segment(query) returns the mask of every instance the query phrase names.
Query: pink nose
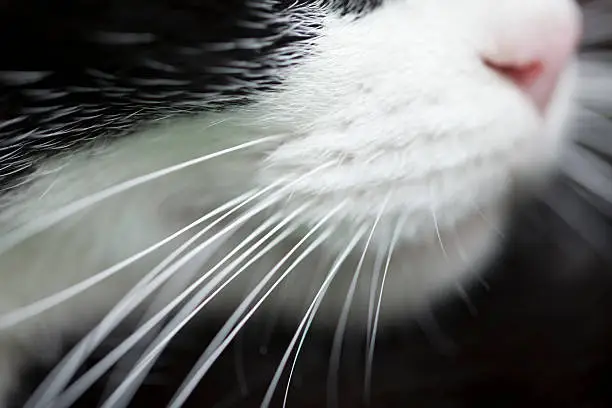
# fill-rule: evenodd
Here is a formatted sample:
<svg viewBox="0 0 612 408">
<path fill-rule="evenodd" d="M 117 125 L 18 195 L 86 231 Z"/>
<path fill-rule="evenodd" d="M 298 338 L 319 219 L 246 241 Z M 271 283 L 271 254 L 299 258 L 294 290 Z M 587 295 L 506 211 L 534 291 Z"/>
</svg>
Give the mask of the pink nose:
<svg viewBox="0 0 612 408">
<path fill-rule="evenodd" d="M 531 14 L 527 14 L 519 20 L 500 20 L 493 29 L 492 47 L 481 55 L 486 65 L 512 82 L 530 98 L 541 113 L 545 113 L 557 88 L 561 76 L 568 66 L 575 52 L 581 34 L 581 18 L 577 7 L 567 7 L 561 12 L 552 12 L 546 13 L 546 8 L 540 8 Z"/>
</svg>

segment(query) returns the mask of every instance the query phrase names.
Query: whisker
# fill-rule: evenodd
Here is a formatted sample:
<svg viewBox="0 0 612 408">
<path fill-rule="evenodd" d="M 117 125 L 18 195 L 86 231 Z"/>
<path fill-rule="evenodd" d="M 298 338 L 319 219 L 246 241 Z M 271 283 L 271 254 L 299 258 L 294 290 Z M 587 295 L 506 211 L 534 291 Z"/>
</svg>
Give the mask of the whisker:
<svg viewBox="0 0 612 408">
<path fill-rule="evenodd" d="M 306 281 L 304 284 L 304 289 L 303 293 L 308 294 L 314 294 L 319 290 L 321 283 L 327 275 L 337 256 L 336 251 L 325 251 L 318 254 L 316 261 L 316 268 L 312 268 L 311 272 L 308 275 L 308 286 L 306 290 Z M 300 310 L 306 310 L 312 301 L 305 295 L 301 301 Z"/>
<path fill-rule="evenodd" d="M 465 268 L 469 267 L 469 263 L 467 255 L 465 248 L 461 244 L 461 237 L 458 230 L 456 228 L 452 228 L 451 232 L 453 233 L 454 237 L 454 246 L 458 256 L 461 262 L 461 267 Z M 469 312 L 472 316 L 476 316 L 479 312 L 471 300 L 467 291 L 464 287 L 460 282 L 456 282 L 456 289 L 459 295 L 467 307 Z M 476 278 L 482 280 L 482 277 Z"/>
<path fill-rule="evenodd" d="M 54 402 L 54 407 L 69 407 L 73 402 L 118 361 L 151 330 L 165 318 L 220 267 L 245 245 L 238 245 L 231 253 L 227 255 L 170 302 L 162 309 L 140 326 L 137 330 L 114 349 L 103 359 L 94 366 L 78 380 L 73 383 L 60 397 L 59 402 Z M 238 259 L 231 264 L 221 273 L 227 275 L 236 265 L 253 252 L 253 250 L 248 250 Z M 210 292 L 210 287 L 216 285 L 220 279 L 217 279 L 208 283 L 206 287 Z M 176 263 L 167 270 L 173 273 L 177 270 Z M 200 248 L 195 248 L 188 256 L 195 252 Z M 200 306 L 201 309 L 207 302 Z"/>
<path fill-rule="evenodd" d="M 226 254 L 222 260 L 217 263 L 223 264 L 248 244 L 258 237 L 275 224 L 282 218 L 280 215 L 273 215 L 265 219 L 267 220 L 251 233 L 235 247 L 233 249 L 230 253 Z M 115 369 L 115 372 L 123 372 L 122 367 L 130 367 L 136 364 L 137 359 L 124 359 L 118 363 L 120 366 Z M 153 315 L 156 309 L 154 305 L 152 305 L 144 316 L 149 316 Z M 135 326 L 138 327 L 147 321 L 144 319 Z M 160 297 L 160 301 L 170 298 L 171 297 Z M 152 332 L 149 336 L 153 336 Z M 287 223 L 284 221 L 283 225 Z M 109 388 L 110 384 L 106 387 Z M 110 391 L 114 391 L 112 388 Z"/>
<path fill-rule="evenodd" d="M 155 294 L 152 300 L 148 303 L 146 312 L 142 313 L 138 323 L 132 327 L 138 327 L 144 323 L 146 319 L 165 306 L 166 302 L 177 294 L 197 278 L 212 256 L 233 235 L 230 235 L 207 250 L 204 251 L 180 271 L 180 276 L 176 276 L 166 282 Z M 159 334 L 163 327 L 163 322 L 154 327 L 110 369 L 107 377 L 104 382 L 104 390 L 100 396 L 105 398 L 110 395 L 122 380 L 124 376 L 138 359 L 145 347 L 153 341 Z"/>
<path fill-rule="evenodd" d="M 156 360 L 158 355 L 162 352 L 168 342 L 218 293 L 228 284 L 259 258 L 276 245 L 282 239 L 278 238 L 274 241 L 274 245 L 270 244 L 257 255 L 252 258 L 228 279 L 214 292 L 198 305 L 197 304 L 202 299 L 207 296 L 211 289 L 229 274 L 248 254 L 244 254 L 236 260 L 210 282 L 194 296 L 191 302 L 184 306 L 174 319 L 167 326 L 165 330 L 169 330 L 169 334 L 161 335 L 161 340 L 158 340 L 155 345 L 151 345 L 151 350 L 147 352 L 145 356 L 141 358 L 138 364 L 123 382 L 119 388 L 115 391 L 103 406 L 103 408 L 109 406 L 116 408 L 119 403 L 117 400 L 128 393 L 126 389 L 129 384 L 133 391 L 132 383 L 138 383 L 142 381 L 142 373 L 145 373 Z M 330 166 L 330 164 L 324 164 L 312 170 L 295 180 L 281 188 L 277 194 L 280 196 L 280 192 L 289 189 L 294 185 L 317 172 Z M 283 233 L 283 238 L 288 235 L 294 232 L 297 227 L 296 225 L 292 229 Z M 294 214 L 306 208 L 306 204 L 299 208 Z M 264 240 L 263 238 L 256 246 L 260 245 Z M 185 311 L 190 311 L 185 317 Z M 126 404 L 130 397 L 124 400 Z"/>
<path fill-rule="evenodd" d="M 431 206 L 431 211 L 434 223 L 436 233 L 440 246 L 441 249 L 445 258 L 445 259 L 449 260 L 448 254 L 445 248 L 441 235 L 438 222 L 436 213 L 434 208 L 432 207 Z"/>
<path fill-rule="evenodd" d="M 385 283 L 392 255 L 400 235 L 402 229 L 406 221 L 406 217 L 402 217 L 398 223 L 393 234 L 387 255 L 385 265 L 383 272 L 379 295 L 377 303 L 371 339 L 368 348 L 364 384 L 364 395 L 365 401 L 369 402 L 371 394 L 371 380 L 373 360 L 376 338 L 378 327 L 381 306 Z"/>
<path fill-rule="evenodd" d="M 267 217 L 264 223 L 259 226 L 229 252 L 215 266 L 213 271 L 218 269 L 221 265 L 226 263 L 232 257 L 273 225 L 280 221 L 282 217 L 278 214 Z M 197 234 L 188 241 L 180 248 L 175 252 L 174 256 L 162 265 L 159 265 L 158 270 L 162 270 L 168 266 L 173 259 L 185 250 L 205 233 L 203 232 Z M 148 290 L 149 294 L 170 278 L 176 279 L 174 274 L 171 270 L 166 272 L 156 279 L 159 281 L 154 285 L 151 284 Z M 161 308 L 153 304 L 143 316 L 152 316 L 155 312 Z M 129 361 L 125 359 L 119 363 L 124 367 L 133 366 L 135 363 L 134 359 Z M 170 296 L 165 297 L 160 295 L 157 304 L 170 298 Z M 266 191 L 275 186 L 279 183 L 274 183 L 265 189 Z M 146 320 L 142 319 L 135 327 L 139 327 Z M 116 372 L 122 372 L 121 366 L 115 369 Z M 191 281 L 194 279 L 188 278 L 184 281 Z M 202 269 L 195 269 L 196 273 Z M 285 224 L 289 221 L 285 221 L 281 224 Z M 212 272 L 210 270 L 208 277 Z"/>
<path fill-rule="evenodd" d="M 328 375 L 328 407 L 337 407 L 339 403 L 338 392 L 338 376 L 340 361 L 342 344 L 348 320 L 348 316 L 355 292 L 362 267 L 365 260 L 366 254 L 377 226 L 387 206 L 390 197 L 390 193 L 385 199 L 371 229 L 348 290 L 347 294 L 334 335 Z"/>
<path fill-rule="evenodd" d="M 92 368 L 69 388 L 74 391 L 70 398 L 76 399 L 138 342 L 154 327 L 169 314 L 181 302 L 202 284 L 222 264 L 221 260 L 216 266 L 197 280 L 182 293 L 150 319 L 144 325 L 125 340 Z M 252 218 L 258 213 L 272 206 L 282 197 L 282 193 L 305 178 L 310 176 L 328 167 L 331 164 L 324 164 L 312 170 L 287 184 L 282 187 L 265 202 L 260 204 L 221 230 L 203 243 L 199 245 L 165 271 L 164 275 L 170 276 L 178 270 L 216 239 Z M 45 406 L 46 401 L 42 400 L 35 406 L 36 402 L 28 403 L 25 408 L 41 408 Z M 58 389 L 55 394 L 46 393 L 43 395 L 50 396 L 57 395 Z M 229 257 L 225 257 L 222 261 L 225 262 Z M 39 395 L 35 393 L 33 397 Z M 281 179 L 279 183 L 285 180 Z M 71 402 L 65 405 L 69 406 Z"/>
<path fill-rule="evenodd" d="M 336 275 L 340 267 L 365 233 L 366 229 L 362 228 L 353 238 L 342 253 L 337 257 L 335 262 L 312 302 L 307 310 L 294 335 L 278 367 L 262 401 L 261 408 L 268 408 L 283 371 L 301 332 L 303 331 L 303 335 L 300 341 L 298 351 L 294 360 L 290 374 L 289 381 L 285 394 L 283 406 L 285 407 L 288 393 L 288 389 L 295 364 L 304 339 L 309 329 L 325 293 Z"/>
<path fill-rule="evenodd" d="M 298 226 L 292 225 L 284 231 L 249 260 L 227 279 L 227 275 L 238 265 L 252 254 L 255 250 L 298 215 L 305 207 L 304 205 L 272 229 L 268 233 L 201 289 L 176 315 L 166 326 L 157 338 L 147 349 L 120 385 L 103 404 L 101 408 L 117 408 L 126 406 L 146 375 L 166 346 L 183 327 L 188 323 L 219 293 L 230 283 L 250 266 L 294 232 Z M 220 286 L 211 293 L 212 289 L 223 280 Z"/>
<path fill-rule="evenodd" d="M 190 160 L 125 181 L 86 197 L 79 199 L 36 220 L 19 227 L 3 236 L 0 242 L 0 254 L 4 253 L 29 238 L 57 224 L 67 218 L 85 209 L 114 196 L 146 183 L 178 171 L 227 154 L 272 141 L 277 140 L 280 136 L 270 136 L 247 142 L 203 156 Z"/>
<path fill-rule="evenodd" d="M 377 251 L 374 262 L 372 277 L 370 285 L 370 290 L 368 306 L 368 314 L 366 332 L 366 343 L 368 347 L 366 347 L 366 360 L 369 352 L 369 345 L 371 343 L 372 327 L 374 322 L 375 300 L 384 260 L 384 249 L 380 245 Z"/>
<path fill-rule="evenodd" d="M 249 202 L 265 193 L 269 187 L 249 196 L 228 212 L 207 226 L 164 259 L 131 290 L 123 298 L 105 317 L 56 367 L 31 397 L 29 404 L 35 404 L 37 400 L 44 401 L 58 394 L 73 376 L 80 364 L 127 315 L 132 311 L 147 297 L 175 273 L 176 269 L 166 269 L 188 246 L 210 229 Z M 201 250 L 215 242 L 239 224 L 234 223 L 215 234 L 201 245 Z"/>
<path fill-rule="evenodd" d="M 220 355 L 231 342 L 250 318 L 259 308 L 275 289 L 296 267 L 304 259 L 332 234 L 333 228 L 327 229 L 300 254 L 262 296 L 259 300 L 245 315 L 240 322 L 236 323 L 240 317 L 250 305 L 254 299 L 281 267 L 304 243 L 313 234 L 339 210 L 343 205 L 341 204 L 320 221 L 297 243 L 291 249 L 260 282 L 242 302 L 226 322 L 204 352 L 173 398 L 169 407 L 180 407 L 191 393 L 193 389 Z"/>
<path fill-rule="evenodd" d="M 273 300 L 277 301 L 277 306 L 271 306 L 270 312 L 266 313 L 267 322 L 264 323 L 266 327 L 261 338 L 260 352 L 263 354 L 267 354 L 267 349 L 272 338 L 275 324 L 279 320 L 286 301 L 292 295 L 291 290 L 285 290 L 281 286 L 278 296 Z M 316 260 L 317 266 L 312 268 L 308 277 L 311 282 L 308 289 L 303 293 L 315 293 L 319 285 L 315 285 L 313 281 L 321 277 L 320 271 L 329 263 L 328 254 L 326 253 L 319 253 Z M 292 282 L 283 282 L 285 287 L 289 286 Z M 304 304 L 304 309 L 308 308 L 309 301 Z"/>
<path fill-rule="evenodd" d="M 190 224 L 143 250 L 78 283 L 28 305 L 14 310 L 1 316 L 0 317 L 0 331 L 7 329 L 58 305 L 119 272 L 130 265 L 165 245 L 191 229 L 242 201 L 246 202 L 250 195 L 254 195 L 254 190 L 240 196 L 226 203 L 196 220 Z"/>
</svg>

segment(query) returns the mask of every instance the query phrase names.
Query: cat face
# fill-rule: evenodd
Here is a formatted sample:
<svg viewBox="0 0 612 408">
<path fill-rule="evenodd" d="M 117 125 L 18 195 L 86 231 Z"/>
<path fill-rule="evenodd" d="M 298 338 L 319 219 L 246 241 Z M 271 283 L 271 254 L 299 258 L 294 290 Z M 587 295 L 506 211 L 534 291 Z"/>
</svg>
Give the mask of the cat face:
<svg viewBox="0 0 612 408">
<path fill-rule="evenodd" d="M 349 282 L 360 268 L 388 272 L 384 313 L 404 318 L 438 292 L 476 272 L 497 247 L 511 198 L 555 164 L 569 115 L 575 78 L 574 51 L 580 35 L 580 14 L 571 0 L 445 0 L 213 2 L 207 1 L 109 2 L 102 5 L 79 2 L 57 9 L 6 7 L 29 26 L 8 25 L 2 38 L 21 37 L 37 51 L 22 58 L 11 42 L 2 44 L 3 54 L 15 55 L 0 70 L 0 88 L 9 102 L 0 106 L 0 136 L 5 148 L 3 183 L 11 179 L 0 220 L 0 330 L 0 373 L 14 372 L 12 349 L 40 348 L 39 339 L 57 336 L 100 321 L 138 281 L 145 282 L 127 304 L 138 307 L 163 289 L 153 303 L 163 309 L 172 301 L 196 308 L 212 292 L 182 292 L 191 281 L 204 277 L 227 287 L 228 300 L 205 313 L 234 311 L 254 285 L 272 278 L 271 272 L 294 272 L 283 290 L 290 302 L 284 307 L 293 318 L 313 293 L 308 287 L 316 264 L 325 260 L 326 278 L 313 292 L 325 294 L 332 279 Z M 357 284 L 353 306 L 363 309 L 371 300 L 369 273 L 362 273 L 368 280 Z M 348 295 L 331 287 L 325 308 L 340 311 Z M 75 293 L 31 313 L 29 305 L 75 287 Z M 248 273 L 248 280 L 232 287 L 236 270 Z M 249 266 L 226 261 L 236 255 Z"/>
<path fill-rule="evenodd" d="M 318 174 L 299 183 L 292 193 L 314 203 L 311 218 L 319 219 L 336 205 L 348 200 L 340 216 L 349 223 L 372 222 L 382 202 L 388 200 L 384 213 L 395 223 L 402 217 L 407 217 L 406 238 L 419 240 L 434 233 L 432 217 L 437 217 L 438 228 L 451 228 L 481 208 L 501 204 L 518 178 L 548 167 L 558 154 L 558 146 L 568 114 L 575 73 L 572 66 L 572 56 L 580 28 L 579 12 L 571 1 L 503 2 L 389 1 L 357 19 L 352 16 L 326 15 L 308 54 L 298 66 L 291 68 L 278 92 L 262 98 L 261 108 L 271 122 L 283 124 L 291 135 L 266 158 L 266 181 L 288 174 L 299 177 L 321 165 L 330 165 Z M 537 64 L 542 64 L 536 78 L 524 78 Z M 539 100 L 537 87 L 549 88 L 543 102 Z"/>
<path fill-rule="evenodd" d="M 167 238 L 197 218 L 247 193 L 264 202 L 264 210 L 235 224 L 266 221 L 270 211 L 297 228 L 328 224 L 336 237 L 319 250 L 332 259 L 359 232 L 355 245 L 365 245 L 367 254 L 386 251 L 393 240 L 402 248 L 396 267 L 398 310 L 404 310 L 404 299 L 428 299 L 429 293 L 457 280 L 493 250 L 512 193 L 554 162 L 568 115 L 574 79 L 573 54 L 581 30 L 579 10 L 571 0 L 508 0 L 491 4 L 487 0 L 431 1 L 251 3 L 157 3 L 148 5 L 134 2 L 91 7 L 76 2 L 66 9 L 46 10 L 48 19 L 35 26 L 38 42 L 20 33 L 37 52 L 31 58 L 20 57 L 10 42 L 2 47 L 14 55 L 0 75 L 8 101 L 1 130 L 6 150 L 4 179 L 28 171 L 8 196 L 3 215 L 0 263 L 5 271 L 21 270 L 19 277 L 6 271 L 2 280 L 23 305 L 113 266 Z M 122 282 L 88 299 L 96 310 L 113 303 L 130 284 Z M 11 18 L 35 21 L 45 9 L 8 7 Z M 245 226 L 223 249 L 230 250 L 254 230 Z M 48 277 L 48 285 L 38 288 L 21 283 Z M 144 272 L 156 266 L 156 259 L 135 268 Z M 184 120 L 167 119 L 185 112 L 192 113 Z M 63 58 L 42 58 L 52 49 Z M 22 26 L 7 25 L 7 37 Z M 219 234 L 222 223 L 210 227 Z"/>
<path fill-rule="evenodd" d="M 280 145 L 268 153 L 255 174 L 262 187 L 286 178 L 290 198 L 280 211 L 287 214 L 303 204 L 309 207 L 297 218 L 311 227 L 326 217 L 340 230 L 339 245 L 329 244 L 337 253 L 360 228 L 371 229 L 369 251 L 386 251 L 391 244 L 401 247 L 396 255 L 406 270 L 387 293 L 387 299 L 397 299 L 395 310 L 407 311 L 410 299 L 419 302 L 478 269 L 479 262 L 493 254 L 512 196 L 550 170 L 558 156 L 569 115 L 576 72 L 573 59 L 581 28 L 580 14 L 573 1 L 503 2 L 472 1 L 459 3 L 440 1 L 413 2 L 389 1 L 360 16 L 326 13 L 300 64 L 287 69 L 285 78 L 274 93 L 265 95 L 252 106 L 257 116 L 282 135 Z"/>
</svg>

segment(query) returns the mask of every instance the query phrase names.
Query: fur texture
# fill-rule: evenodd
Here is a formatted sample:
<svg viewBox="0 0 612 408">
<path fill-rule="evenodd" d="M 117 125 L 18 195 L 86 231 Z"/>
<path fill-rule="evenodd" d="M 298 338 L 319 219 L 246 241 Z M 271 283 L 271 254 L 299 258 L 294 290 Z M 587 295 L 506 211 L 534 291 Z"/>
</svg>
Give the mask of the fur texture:
<svg viewBox="0 0 612 408">
<path fill-rule="evenodd" d="M 356 280 L 349 325 L 362 328 L 371 323 L 372 275 L 387 260 L 380 318 L 387 326 L 421 314 L 434 302 L 473 283 L 484 268 L 505 252 L 500 231 L 507 229 L 511 207 L 540 186 L 560 156 L 568 123 L 575 114 L 576 66 L 566 69 L 549 110 L 542 116 L 520 89 L 484 64 L 481 57 L 506 30 L 537 31 L 550 20 L 573 21 L 579 13 L 570 0 L 508 0 L 494 5 L 486 0 L 387 1 L 383 2 L 182 2 L 161 1 L 147 7 L 139 2 L 69 2 L 27 38 L 34 43 L 59 24 L 73 22 L 48 40 L 53 47 L 41 54 L 46 64 L 36 67 L 28 56 L 8 60 L 0 73 L 5 99 L 0 127 L 5 152 L 3 181 L 6 185 L 0 222 L 0 394 L 6 396 L 23 361 L 57 357 L 65 339 L 81 334 L 102 319 L 143 277 L 190 238 L 192 252 L 172 269 L 172 277 L 140 311 L 151 317 L 173 300 L 195 279 L 212 270 L 221 284 L 232 274 L 229 266 L 217 266 L 231 250 L 245 244 L 262 225 L 288 227 L 286 237 L 258 259 L 256 251 L 246 256 L 254 261 L 198 317 L 211 322 L 234 311 L 253 287 L 306 237 L 313 241 L 321 234 L 327 239 L 289 274 L 278 295 L 286 301 L 263 303 L 264 314 L 281 313 L 286 322 L 300 322 L 304 305 L 319 291 L 318 272 L 332 271 L 330 285 L 315 321 L 319 329 L 335 327 L 356 269 L 365 270 Z M 22 318 L 23 308 L 102 272 L 110 276 L 74 297 Z M 218 221 L 204 220 L 200 226 L 165 244 L 176 231 L 245 193 L 258 194 L 234 215 Z M 2 6 L 23 21 L 49 7 L 37 2 L 21 6 L 10 2 Z M 3 41 L 4 54 L 17 55 L 13 45 Z M 72 50 L 92 49 L 75 61 Z M 11 26 L 1 37 L 8 38 L 21 28 Z M 58 52 L 70 53 L 66 63 L 60 63 Z M 138 13 L 144 9 L 156 16 L 149 20 Z M 120 269 L 122 261 L 144 254 Z M 181 171 L 161 171 L 183 165 Z"/>
</svg>

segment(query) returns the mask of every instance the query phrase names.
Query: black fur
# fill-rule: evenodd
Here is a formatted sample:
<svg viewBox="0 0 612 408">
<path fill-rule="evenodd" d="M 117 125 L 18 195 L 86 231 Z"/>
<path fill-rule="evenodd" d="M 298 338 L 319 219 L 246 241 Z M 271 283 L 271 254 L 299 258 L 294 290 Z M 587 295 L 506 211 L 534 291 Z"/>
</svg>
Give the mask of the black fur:
<svg viewBox="0 0 612 408">
<path fill-rule="evenodd" d="M 35 168 L 39 160 L 99 141 L 133 132 L 137 125 L 154 119 L 208 109 L 220 109 L 229 104 L 245 103 L 253 92 L 266 89 L 279 80 L 277 76 L 279 61 L 270 57 L 286 44 L 300 39 L 295 30 L 287 30 L 293 22 L 282 11 L 294 3 L 290 1 L 198 0 L 63 0 L 50 2 L 45 0 L 3 0 L 0 4 L 0 93 L 0 185 L 5 190 Z M 297 56 L 286 63 L 297 63 Z"/>
<path fill-rule="evenodd" d="M 221 109 L 231 104 L 246 103 L 254 92 L 268 90 L 280 81 L 278 67 L 299 62 L 299 54 L 281 60 L 271 57 L 288 44 L 308 38 L 308 28 L 296 29 L 297 21 L 284 11 L 289 7 L 300 8 L 313 0 L 268 0 L 256 1 L 234 0 L 63 0 L 50 2 L 45 0 L 1 0 L 0 5 L 0 96 L 0 188 L 5 191 L 35 169 L 40 160 L 93 143 L 101 138 L 107 139 L 132 133 L 138 125 L 159 118 L 211 109 Z M 378 6 L 382 0 L 328 0 L 328 4 L 347 13 L 359 14 Z"/>
</svg>

